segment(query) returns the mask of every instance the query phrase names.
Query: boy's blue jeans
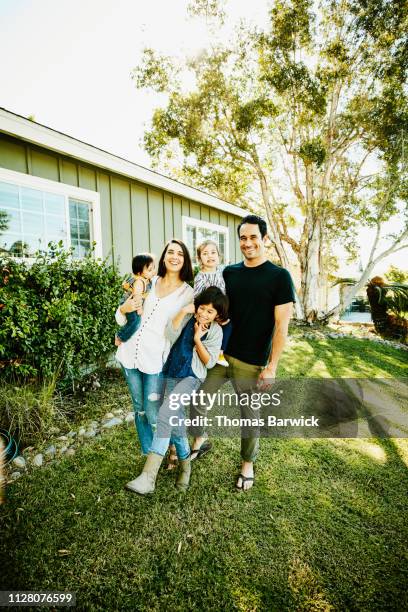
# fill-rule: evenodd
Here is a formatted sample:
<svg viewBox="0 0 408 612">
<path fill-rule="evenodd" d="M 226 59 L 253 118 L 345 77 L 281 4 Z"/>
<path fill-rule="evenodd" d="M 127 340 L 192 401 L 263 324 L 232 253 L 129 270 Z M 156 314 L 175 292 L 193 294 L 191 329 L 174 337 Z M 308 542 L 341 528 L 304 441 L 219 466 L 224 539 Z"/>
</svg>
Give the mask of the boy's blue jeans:
<svg viewBox="0 0 408 612">
<path fill-rule="evenodd" d="M 163 388 L 163 378 L 161 373 L 155 374 L 146 374 L 137 369 L 128 369 L 121 366 L 131 395 L 135 416 L 135 423 L 139 438 L 143 454 L 147 454 L 150 450 L 156 425 L 157 417 L 162 400 Z"/>
<path fill-rule="evenodd" d="M 157 420 L 157 427 L 153 439 L 150 451 L 157 454 L 164 456 L 170 443 L 175 445 L 178 458 L 181 460 L 187 459 L 190 453 L 190 448 L 184 423 L 185 415 L 185 408 L 179 400 L 181 395 L 190 395 L 194 390 L 198 390 L 202 383 L 201 379 L 192 376 L 182 379 L 167 379 L 166 388 L 166 398 L 160 408 Z"/>
<path fill-rule="evenodd" d="M 119 339 L 123 342 L 125 342 L 136 332 L 140 325 L 141 321 L 141 315 L 134 311 L 135 312 L 130 312 L 126 314 L 127 323 L 119 329 L 116 334 Z"/>
<path fill-rule="evenodd" d="M 230 337 L 231 337 L 232 329 L 232 324 L 230 320 L 228 323 L 222 326 L 223 337 L 222 342 L 221 349 L 224 353 L 226 351 Z"/>
</svg>

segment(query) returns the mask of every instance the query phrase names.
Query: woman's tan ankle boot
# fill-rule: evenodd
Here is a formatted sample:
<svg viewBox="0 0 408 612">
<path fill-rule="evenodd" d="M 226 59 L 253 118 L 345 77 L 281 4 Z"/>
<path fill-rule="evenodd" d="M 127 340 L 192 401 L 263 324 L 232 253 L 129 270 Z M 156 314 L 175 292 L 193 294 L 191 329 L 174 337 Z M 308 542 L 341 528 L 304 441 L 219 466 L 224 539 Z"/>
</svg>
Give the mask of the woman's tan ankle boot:
<svg viewBox="0 0 408 612">
<path fill-rule="evenodd" d="M 135 479 L 129 482 L 125 486 L 126 488 L 142 495 L 153 493 L 155 489 L 155 483 L 158 472 L 163 459 L 162 456 L 155 453 L 149 453 L 145 465 L 141 474 Z"/>
</svg>

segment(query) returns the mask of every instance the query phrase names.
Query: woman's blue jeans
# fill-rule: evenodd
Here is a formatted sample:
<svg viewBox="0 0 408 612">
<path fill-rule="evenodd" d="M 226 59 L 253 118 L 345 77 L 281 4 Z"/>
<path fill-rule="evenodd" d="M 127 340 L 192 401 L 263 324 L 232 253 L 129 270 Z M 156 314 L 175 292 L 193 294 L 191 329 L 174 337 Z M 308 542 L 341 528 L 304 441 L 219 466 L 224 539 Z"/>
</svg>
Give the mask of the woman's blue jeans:
<svg viewBox="0 0 408 612">
<path fill-rule="evenodd" d="M 137 369 L 128 369 L 121 366 L 131 395 L 135 417 L 135 422 L 143 454 L 149 453 L 156 428 L 157 416 L 162 402 L 163 382 L 163 378 L 161 373 L 155 374 L 146 374 Z"/>
</svg>

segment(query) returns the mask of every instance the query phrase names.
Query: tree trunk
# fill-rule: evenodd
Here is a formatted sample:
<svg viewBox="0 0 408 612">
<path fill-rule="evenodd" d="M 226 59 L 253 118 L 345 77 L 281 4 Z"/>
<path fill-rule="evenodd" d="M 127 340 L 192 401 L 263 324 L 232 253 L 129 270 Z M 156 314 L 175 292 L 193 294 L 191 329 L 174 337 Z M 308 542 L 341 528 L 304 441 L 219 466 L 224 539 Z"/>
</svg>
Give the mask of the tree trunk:
<svg viewBox="0 0 408 612">
<path fill-rule="evenodd" d="M 272 235 L 271 237 L 274 243 L 274 247 L 279 259 L 281 266 L 287 269 L 290 269 L 290 263 L 286 251 L 285 246 L 281 238 L 276 220 L 274 217 L 271 194 L 264 174 L 258 161 L 257 166 L 257 172 L 260 183 L 262 196 L 265 210 L 271 230 Z M 297 319 L 304 319 L 303 305 L 296 292 L 295 315 Z"/>
<path fill-rule="evenodd" d="M 310 220 L 306 229 L 307 235 L 307 239 L 302 242 L 302 248 L 300 260 L 301 270 L 302 303 L 304 314 L 304 318 L 311 323 L 317 320 L 319 311 L 320 295 L 320 277 L 321 243 L 321 226 L 318 220 Z"/>
<path fill-rule="evenodd" d="M 260 182 L 262 196 L 265 209 L 271 230 L 274 246 L 282 266 L 287 268 L 289 265 L 289 260 L 286 253 L 285 247 L 280 237 L 273 211 L 270 192 L 267 183 L 266 179 L 260 166 L 257 169 Z"/>
<path fill-rule="evenodd" d="M 348 291 L 344 291 L 343 298 L 337 306 L 324 315 L 323 319 L 335 318 L 339 316 L 351 303 L 355 296 L 366 283 L 367 282 L 376 263 L 377 262 L 371 262 L 366 268 L 363 273 L 358 282 L 354 285 L 348 287 Z"/>
</svg>

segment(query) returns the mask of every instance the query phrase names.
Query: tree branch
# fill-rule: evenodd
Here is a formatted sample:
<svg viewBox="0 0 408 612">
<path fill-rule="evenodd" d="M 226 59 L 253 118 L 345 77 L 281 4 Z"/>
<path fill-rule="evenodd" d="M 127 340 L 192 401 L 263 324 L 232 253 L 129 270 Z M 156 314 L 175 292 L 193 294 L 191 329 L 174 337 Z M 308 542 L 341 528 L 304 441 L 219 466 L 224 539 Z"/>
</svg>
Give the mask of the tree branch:
<svg viewBox="0 0 408 612">
<path fill-rule="evenodd" d="M 398 246 L 400 243 L 408 238 L 408 227 L 392 244 L 391 246 L 376 257 L 373 262 L 375 265 L 384 258 L 392 253 L 406 248 L 406 245 Z"/>
</svg>

